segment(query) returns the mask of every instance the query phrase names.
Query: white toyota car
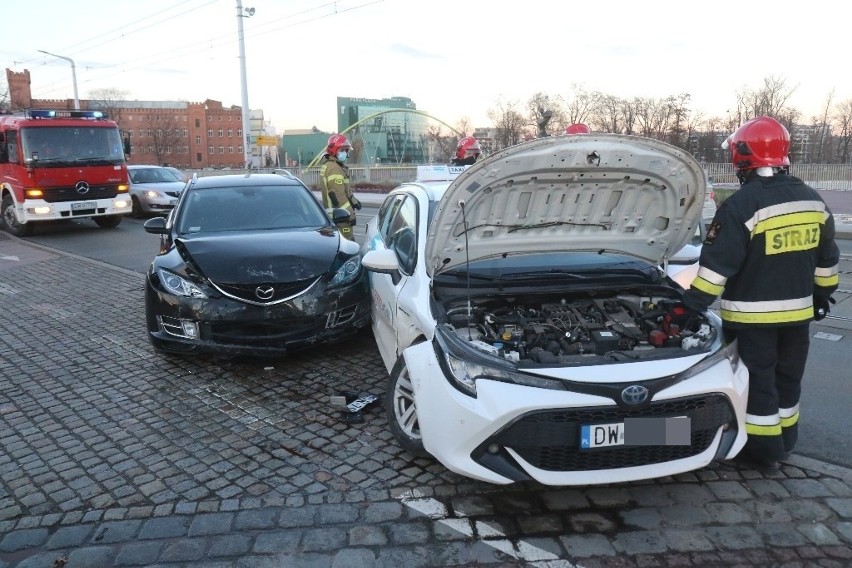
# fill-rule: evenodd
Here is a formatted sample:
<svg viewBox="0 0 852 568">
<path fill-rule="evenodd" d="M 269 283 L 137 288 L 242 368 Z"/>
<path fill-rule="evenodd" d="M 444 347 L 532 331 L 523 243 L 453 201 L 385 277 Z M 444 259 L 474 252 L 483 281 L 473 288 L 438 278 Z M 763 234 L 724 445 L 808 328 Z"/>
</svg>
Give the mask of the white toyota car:
<svg viewBox="0 0 852 568">
<path fill-rule="evenodd" d="M 706 175 L 691 155 L 665 143 L 632 136 L 608 134 L 543 138 L 508 148 L 470 167 L 422 167 L 416 180 L 391 191 L 368 228 L 362 263 L 370 271 L 373 333 L 389 375 L 385 404 L 390 427 L 402 447 L 415 454 L 430 454 L 455 473 L 499 484 L 531 479 L 547 485 L 586 485 L 654 478 L 702 468 L 714 460 L 732 459 L 744 445 L 748 376 L 734 345 L 723 341 L 720 321 L 714 313 L 692 314 L 679 303 L 683 288 L 667 274 L 670 258 L 693 238 L 701 218 L 706 188 Z"/>
</svg>

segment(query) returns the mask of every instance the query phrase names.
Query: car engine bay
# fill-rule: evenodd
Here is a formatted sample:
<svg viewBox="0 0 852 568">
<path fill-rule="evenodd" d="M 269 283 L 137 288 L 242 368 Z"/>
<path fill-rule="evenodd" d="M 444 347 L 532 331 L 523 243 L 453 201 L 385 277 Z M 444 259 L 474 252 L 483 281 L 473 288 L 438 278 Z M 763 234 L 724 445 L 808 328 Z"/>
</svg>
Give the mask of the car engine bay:
<svg viewBox="0 0 852 568">
<path fill-rule="evenodd" d="M 705 314 L 689 314 L 672 298 L 659 296 L 623 294 L 614 294 L 606 297 L 557 298 L 549 297 L 537 303 L 516 298 L 471 300 L 470 309 L 467 300 L 455 299 L 447 305 L 446 320 L 460 338 L 482 352 L 521 364 L 552 365 L 604 362 L 656 359 L 704 352 L 714 343 L 719 331 Z"/>
</svg>

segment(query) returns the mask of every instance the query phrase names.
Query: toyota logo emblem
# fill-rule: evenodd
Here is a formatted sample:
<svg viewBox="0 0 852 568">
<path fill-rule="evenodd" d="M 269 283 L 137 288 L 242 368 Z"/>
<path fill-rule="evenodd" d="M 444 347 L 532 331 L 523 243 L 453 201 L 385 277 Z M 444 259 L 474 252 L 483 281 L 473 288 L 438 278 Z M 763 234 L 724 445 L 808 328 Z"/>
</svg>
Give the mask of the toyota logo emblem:
<svg viewBox="0 0 852 568">
<path fill-rule="evenodd" d="M 75 189 L 79 194 L 84 195 L 89 192 L 90 188 L 89 184 L 84 181 L 80 181 L 75 185 Z"/>
<path fill-rule="evenodd" d="M 274 287 L 270 286 L 266 287 L 262 286 L 258 286 L 255 291 L 256 296 L 261 300 L 265 301 L 271 299 L 274 293 Z"/>
<path fill-rule="evenodd" d="M 649 393 L 648 389 L 646 387 L 639 385 L 633 385 L 624 389 L 621 394 L 621 397 L 624 402 L 629 405 L 638 405 L 643 403 L 648 399 Z"/>
</svg>

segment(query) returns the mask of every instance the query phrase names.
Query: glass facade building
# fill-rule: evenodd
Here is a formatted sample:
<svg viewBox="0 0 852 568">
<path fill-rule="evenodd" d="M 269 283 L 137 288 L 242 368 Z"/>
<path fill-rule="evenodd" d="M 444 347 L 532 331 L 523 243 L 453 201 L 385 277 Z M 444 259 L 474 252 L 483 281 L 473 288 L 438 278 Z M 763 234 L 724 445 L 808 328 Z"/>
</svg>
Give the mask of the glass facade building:
<svg viewBox="0 0 852 568">
<path fill-rule="evenodd" d="M 338 132 L 344 132 L 354 147 L 350 162 L 364 165 L 373 164 L 387 164 L 425 163 L 427 154 L 429 120 L 425 115 L 410 111 L 416 111 L 416 104 L 408 97 L 393 97 L 386 99 L 377 99 L 337 97 L 338 115 Z"/>
</svg>

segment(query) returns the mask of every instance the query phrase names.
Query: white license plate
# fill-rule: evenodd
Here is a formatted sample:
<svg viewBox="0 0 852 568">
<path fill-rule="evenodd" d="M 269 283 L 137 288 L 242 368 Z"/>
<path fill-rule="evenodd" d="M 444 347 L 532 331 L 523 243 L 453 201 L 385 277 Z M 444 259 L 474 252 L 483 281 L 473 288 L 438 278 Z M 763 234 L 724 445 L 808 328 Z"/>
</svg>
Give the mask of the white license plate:
<svg viewBox="0 0 852 568">
<path fill-rule="evenodd" d="M 591 449 L 614 446 L 652 446 L 691 445 L 691 419 L 685 415 L 678 417 L 659 417 L 625 418 L 624 422 L 617 423 L 581 425 L 580 449 Z"/>
<path fill-rule="evenodd" d="M 586 425 L 581 425 L 581 434 L 580 447 L 583 449 L 589 449 L 612 446 L 624 445 L 624 422 L 617 423 Z"/>
<path fill-rule="evenodd" d="M 84 210 L 95 209 L 98 203 L 91 201 L 85 202 L 75 202 L 70 205 L 72 211 L 80 210 Z"/>
</svg>

